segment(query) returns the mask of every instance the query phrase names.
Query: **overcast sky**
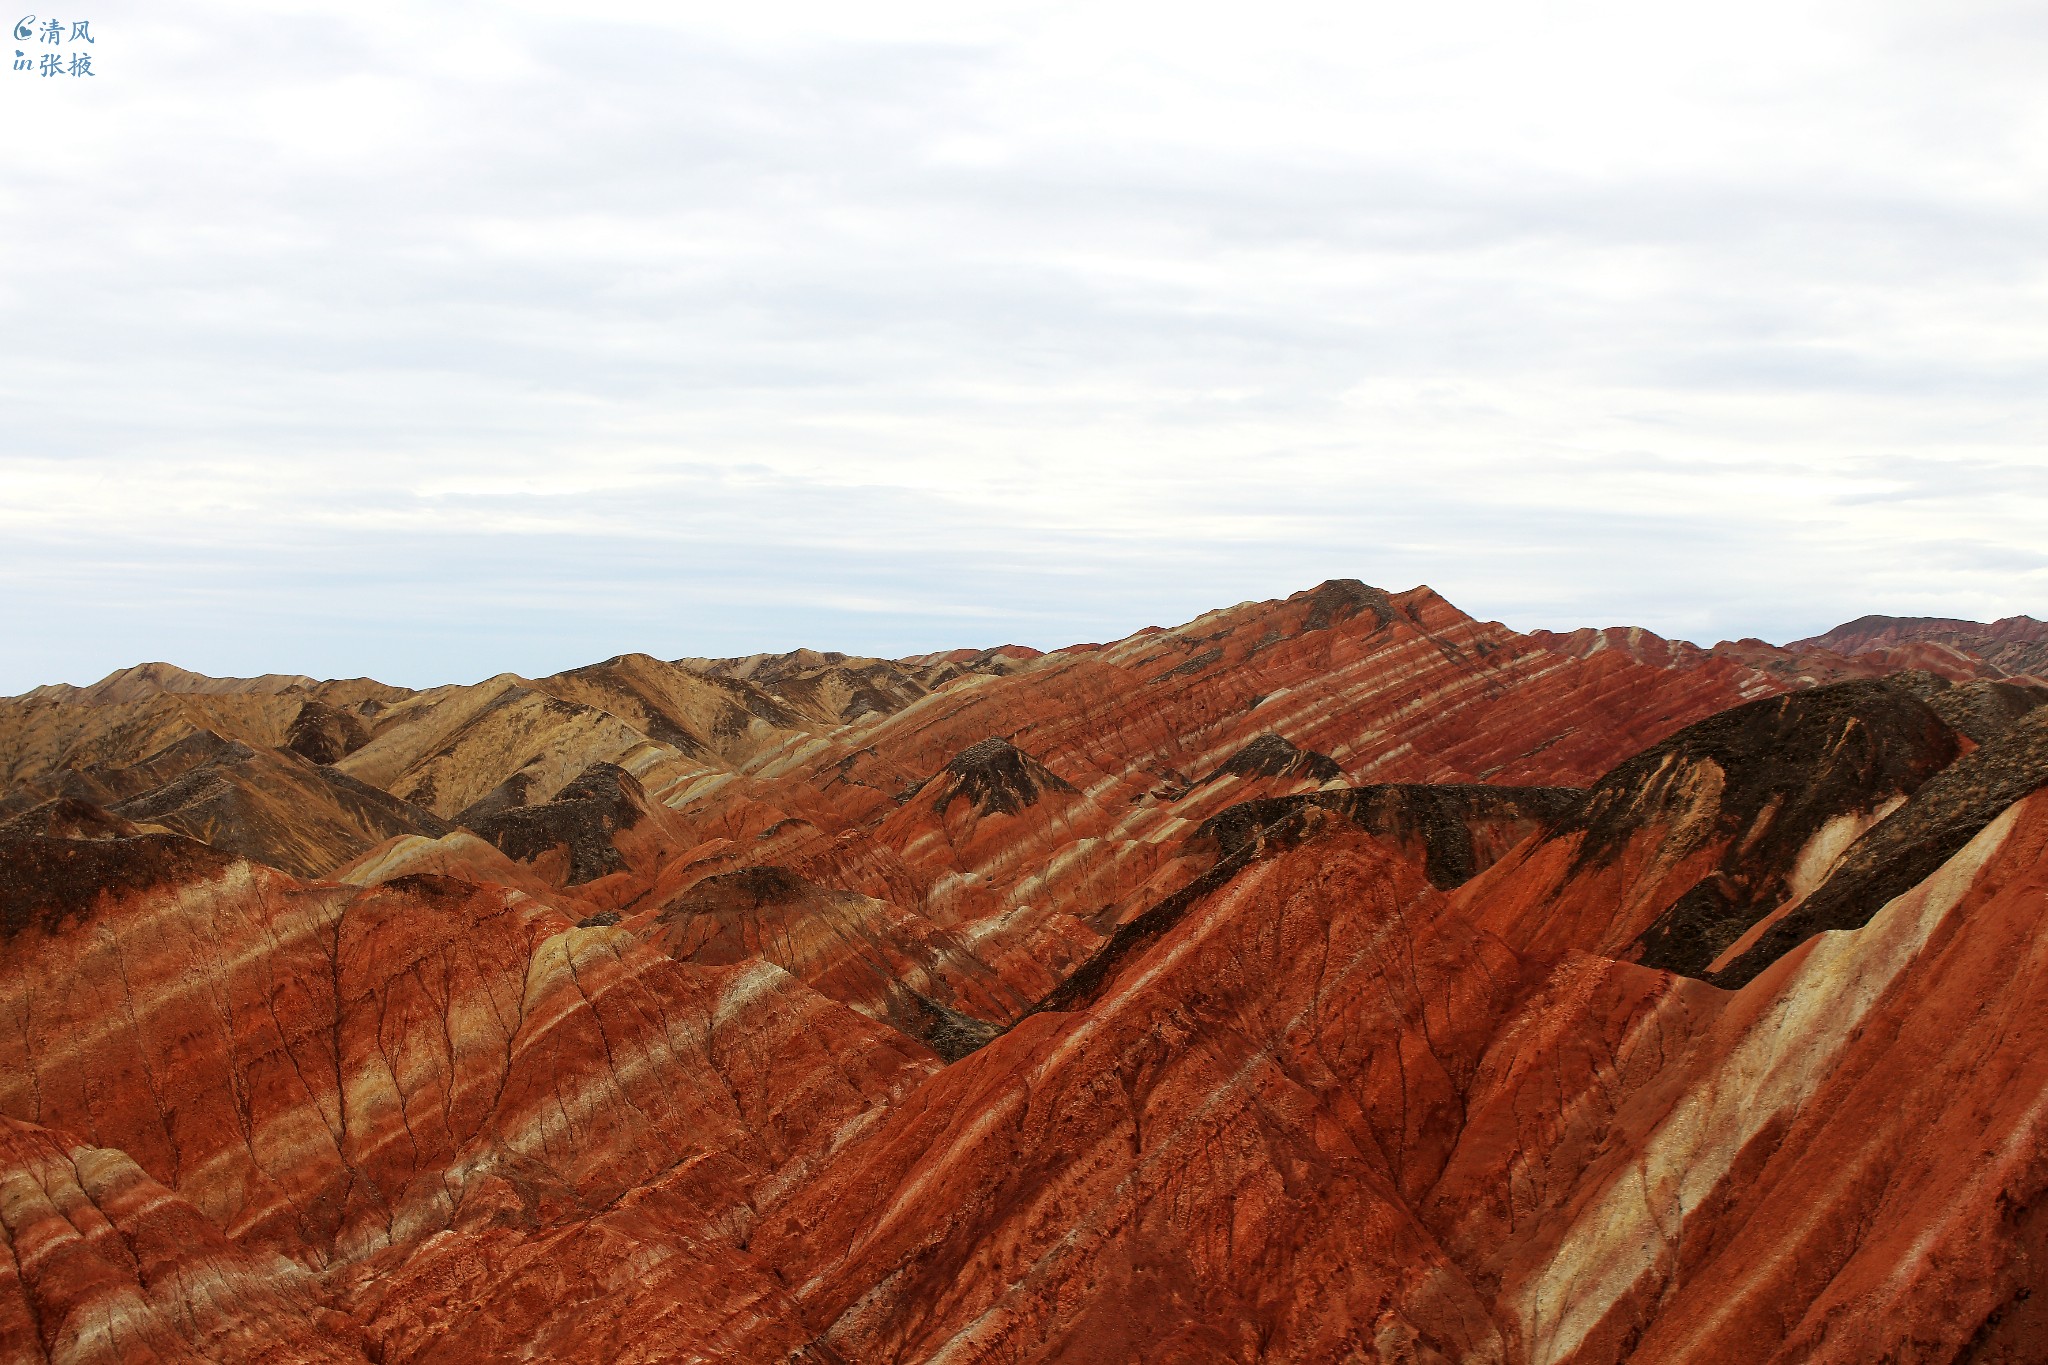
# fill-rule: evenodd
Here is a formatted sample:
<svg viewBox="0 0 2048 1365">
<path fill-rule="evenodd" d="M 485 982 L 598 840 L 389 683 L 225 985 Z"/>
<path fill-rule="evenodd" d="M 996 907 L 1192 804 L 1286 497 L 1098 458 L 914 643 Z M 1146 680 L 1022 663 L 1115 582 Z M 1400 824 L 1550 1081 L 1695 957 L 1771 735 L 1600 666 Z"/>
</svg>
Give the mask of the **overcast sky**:
<svg viewBox="0 0 2048 1365">
<path fill-rule="evenodd" d="M 411 685 L 553 670 L 634 649 L 669 657 L 810 646 L 868 652 L 1101 639 L 1345 575 L 1397 589 L 1425 581 L 1473 613 L 1523 628 L 1632 623 L 1695 639 L 1796 637 L 1864 613 L 2048 615 L 2048 6 L 1927 3 L 1144 5 L 393 5 L 67 4 L 37 22 L 89 20 L 94 43 L 15 41 L 28 58 L 89 52 L 92 77 L 0 72 L 0 694 L 160 657 L 211 673 L 368 674 Z"/>
</svg>

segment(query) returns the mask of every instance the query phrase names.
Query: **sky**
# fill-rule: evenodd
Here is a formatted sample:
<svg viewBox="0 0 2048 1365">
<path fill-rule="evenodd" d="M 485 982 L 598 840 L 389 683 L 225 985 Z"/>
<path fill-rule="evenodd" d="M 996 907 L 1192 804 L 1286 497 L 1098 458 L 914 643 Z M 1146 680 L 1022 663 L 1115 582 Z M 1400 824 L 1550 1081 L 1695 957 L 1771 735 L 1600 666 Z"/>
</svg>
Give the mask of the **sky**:
<svg viewBox="0 0 2048 1365">
<path fill-rule="evenodd" d="M 1397 590 L 1426 582 L 1472 614 L 1520 628 L 1631 624 L 1690 639 L 1802 637 L 1863 613 L 2048 616 L 2048 4 L 1735 3 L 959 4 L 122 4 L 67 0 L 36 20 L 0 95 L 0 695 L 159 658 L 212 674 L 368 675 L 413 686 L 555 670 L 637 649 L 667 658 L 810 647 L 874 654 L 1107 639 L 1342 576 Z"/>
</svg>

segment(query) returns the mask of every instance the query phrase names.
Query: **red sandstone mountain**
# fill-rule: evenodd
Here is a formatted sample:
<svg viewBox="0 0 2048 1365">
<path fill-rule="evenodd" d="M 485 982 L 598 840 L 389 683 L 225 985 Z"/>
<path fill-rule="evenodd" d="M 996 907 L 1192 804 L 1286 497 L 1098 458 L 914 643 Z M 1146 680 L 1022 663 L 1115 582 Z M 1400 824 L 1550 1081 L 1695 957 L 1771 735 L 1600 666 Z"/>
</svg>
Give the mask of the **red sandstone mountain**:
<svg viewBox="0 0 2048 1365">
<path fill-rule="evenodd" d="M 1840 625 L 1825 634 L 1792 644 L 1786 648 L 1819 647 L 1854 656 L 1921 642 L 1969 653 L 2009 673 L 2048 676 L 2048 623 L 2024 615 L 2005 618 L 1990 624 L 1946 618 L 1871 616 Z"/>
<path fill-rule="evenodd" d="M 955 652 L 893 662 L 816 653 L 668 662 L 634 654 L 555 676 L 413 692 L 366 682 L 204 679 L 160 664 L 0 702 L 0 1240 L 0 1357 L 36 1361 L 1605 1361 L 2036 1360 L 2048 1355 L 2048 972 L 2048 691 L 1951 631 L 1699 647 L 1626 630 L 1521 637 L 1437 598 L 1338 582 L 1101 646 Z"/>
</svg>

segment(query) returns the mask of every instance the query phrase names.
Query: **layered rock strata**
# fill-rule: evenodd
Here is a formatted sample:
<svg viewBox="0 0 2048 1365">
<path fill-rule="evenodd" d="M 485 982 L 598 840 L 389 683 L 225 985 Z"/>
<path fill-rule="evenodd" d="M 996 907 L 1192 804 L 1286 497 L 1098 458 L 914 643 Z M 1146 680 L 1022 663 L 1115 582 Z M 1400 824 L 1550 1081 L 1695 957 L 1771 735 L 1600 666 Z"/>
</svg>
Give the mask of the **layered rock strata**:
<svg viewBox="0 0 2048 1365">
<path fill-rule="evenodd" d="M 2048 1358 L 2048 939 L 2048 693 L 1959 628 L 1852 628 L 1797 646 L 1693 646 L 1627 630 L 1534 638 L 1470 619 L 1434 595 L 1341 582 L 1103 645 L 954 652 L 895 662 L 817 653 L 669 662 L 631 654 L 561 675 L 413 692 L 362 681 L 210 680 L 157 664 L 0 703 L 0 1325 L 0 1356 L 31 1361 L 1383 1361 L 1422 1362 L 2022 1361 Z"/>
</svg>

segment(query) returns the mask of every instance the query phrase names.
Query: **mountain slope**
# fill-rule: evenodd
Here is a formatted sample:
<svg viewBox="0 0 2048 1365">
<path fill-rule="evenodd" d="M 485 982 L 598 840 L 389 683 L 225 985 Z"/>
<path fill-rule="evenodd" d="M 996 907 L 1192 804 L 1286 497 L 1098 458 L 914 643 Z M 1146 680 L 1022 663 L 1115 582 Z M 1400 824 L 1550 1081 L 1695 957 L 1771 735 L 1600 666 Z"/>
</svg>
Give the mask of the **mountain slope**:
<svg viewBox="0 0 2048 1365">
<path fill-rule="evenodd" d="M 286 677 L 211 681 L 156 665 L 0 703 L 0 1233 L 0 1354 L 25 1360 L 472 1361 L 1424 1362 L 2021 1361 L 2048 1358 L 2048 691 L 1944 639 L 1696 647 L 1626 630 L 1528 637 L 1470 618 L 1434 594 L 1338 581 L 1105 644 L 874 660 L 816 653 L 670 662 L 632 654 L 554 676 L 416 691 Z"/>
</svg>

